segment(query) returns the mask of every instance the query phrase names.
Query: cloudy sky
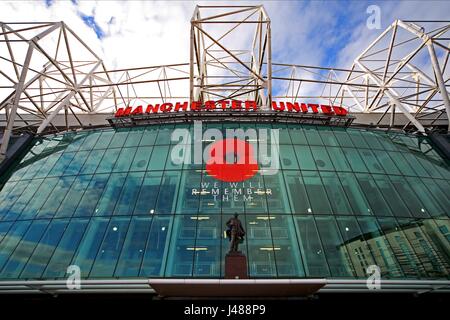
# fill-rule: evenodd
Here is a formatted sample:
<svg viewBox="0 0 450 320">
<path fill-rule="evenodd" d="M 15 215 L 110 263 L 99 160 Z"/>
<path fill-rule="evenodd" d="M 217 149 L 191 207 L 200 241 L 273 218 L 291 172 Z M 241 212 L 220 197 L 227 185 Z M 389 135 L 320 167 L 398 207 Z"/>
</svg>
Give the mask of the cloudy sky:
<svg viewBox="0 0 450 320">
<path fill-rule="evenodd" d="M 138 66 L 188 62 L 189 58 L 189 24 L 195 5 L 207 2 L 175 1 L 160 2 L 140 1 L 87 1 L 75 0 L 69 1 L 38 0 L 34 1 L 7 1 L 0 4 L 0 21 L 64 21 L 103 58 L 108 69 Z M 273 60 L 277 62 L 327 66 L 348 67 L 353 59 L 395 19 L 449 19 L 450 1 L 306 1 L 252 1 L 244 3 L 264 4 L 272 23 Z M 365 25 L 370 15 L 366 12 L 369 5 L 379 5 L 381 16 L 381 30 L 370 29 Z M 224 2 L 208 1 L 208 4 L 224 4 Z"/>
</svg>

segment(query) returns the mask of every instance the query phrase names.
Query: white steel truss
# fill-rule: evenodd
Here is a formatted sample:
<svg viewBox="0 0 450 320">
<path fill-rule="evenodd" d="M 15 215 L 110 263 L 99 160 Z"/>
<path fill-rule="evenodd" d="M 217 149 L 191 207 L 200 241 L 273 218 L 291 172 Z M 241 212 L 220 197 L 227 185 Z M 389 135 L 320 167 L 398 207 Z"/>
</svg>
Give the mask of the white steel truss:
<svg viewBox="0 0 450 320">
<path fill-rule="evenodd" d="M 5 154 L 11 133 L 23 131 L 42 133 L 89 126 L 81 120 L 80 114 L 112 113 L 120 107 L 164 102 L 222 100 L 228 99 L 255 100 L 264 111 L 274 99 L 342 105 L 352 112 L 364 112 L 378 115 L 378 124 L 388 115 L 391 127 L 395 125 L 395 114 L 400 112 L 409 119 L 403 129 L 427 134 L 421 119 L 427 118 L 427 124 L 448 119 L 450 114 L 449 83 L 450 21 L 395 21 L 365 50 L 356 58 L 350 69 L 279 63 L 272 62 L 270 19 L 262 6 L 197 6 L 192 17 L 190 35 L 190 61 L 186 63 L 111 70 L 107 69 L 100 58 L 64 22 L 20 23 L 0 23 L 0 115 L 6 120 L 0 150 L 0 157 Z M 65 126 L 56 127 L 53 123 L 56 115 L 64 116 Z"/>
</svg>

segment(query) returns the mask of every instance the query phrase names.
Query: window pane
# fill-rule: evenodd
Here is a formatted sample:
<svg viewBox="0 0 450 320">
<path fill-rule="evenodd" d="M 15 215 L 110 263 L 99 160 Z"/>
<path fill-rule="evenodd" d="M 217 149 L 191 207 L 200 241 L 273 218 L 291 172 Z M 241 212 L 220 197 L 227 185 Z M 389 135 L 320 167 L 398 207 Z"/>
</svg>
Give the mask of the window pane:
<svg viewBox="0 0 450 320">
<path fill-rule="evenodd" d="M 102 159 L 99 164 L 97 168 L 96 173 L 110 173 L 112 170 L 115 164 L 117 157 L 118 157 L 121 150 L 119 149 L 109 149 L 105 151 L 105 152 Z"/>
<path fill-rule="evenodd" d="M 92 150 L 88 156 L 82 168 L 80 173 L 83 174 L 93 174 L 96 170 L 105 152 L 105 150 Z"/>
<path fill-rule="evenodd" d="M 298 229 L 299 241 L 302 254 L 303 252 L 305 272 L 308 277 L 327 277 L 331 275 L 327 264 L 322 246 L 312 216 L 295 216 L 297 231 Z"/>
<path fill-rule="evenodd" d="M 72 160 L 69 165 L 64 172 L 64 175 L 75 175 L 79 173 L 89 153 L 89 151 L 82 151 L 75 153 L 75 154 Z"/>
<path fill-rule="evenodd" d="M 281 168 L 286 169 L 299 169 L 297 161 L 292 145 L 280 145 L 280 160 Z"/>
<path fill-rule="evenodd" d="M 0 242 L 0 272 L 11 254 L 14 250 L 19 242 L 22 238 L 22 237 L 28 229 L 32 221 L 19 221 L 15 222 L 8 232 L 8 234 L 4 237 L 2 242 Z"/>
<path fill-rule="evenodd" d="M 299 165 L 301 170 L 316 170 L 316 167 L 314 159 L 310 150 L 309 146 L 297 145 L 294 148 L 297 156 L 298 162 Z"/>
<path fill-rule="evenodd" d="M 147 172 L 144 178 L 141 186 L 139 195 L 137 199 L 134 214 L 136 215 L 147 214 L 151 214 L 155 213 L 156 206 L 156 202 L 158 195 L 161 180 L 162 176 L 162 172 Z"/>
<path fill-rule="evenodd" d="M 44 278 L 61 278 L 65 277 L 68 266 L 69 266 L 76 249 L 80 243 L 80 241 L 83 235 L 89 220 L 87 219 L 73 219 L 66 228 L 61 240 L 56 248 L 54 253 L 47 265 L 43 275 Z"/>
<path fill-rule="evenodd" d="M 432 216 L 438 217 L 439 216 L 445 217 L 447 212 L 445 212 L 444 208 L 441 208 L 438 202 L 434 198 L 433 196 L 422 182 L 422 178 L 408 177 L 406 179 L 408 183 L 412 188 L 417 196 L 419 200 L 423 205 L 423 207 L 427 213 L 428 213 Z M 449 209 L 447 206 L 446 210 L 448 211 Z"/>
<path fill-rule="evenodd" d="M 33 222 L 23 238 L 21 240 L 10 257 L 8 261 L 2 270 L 0 274 L 0 278 L 17 278 L 28 260 L 48 225 L 49 222 L 45 220 L 38 220 Z"/>
<path fill-rule="evenodd" d="M 116 277 L 134 277 L 138 276 L 145 250 L 147 238 L 150 229 L 151 221 L 151 217 L 133 217 L 131 221 L 130 225 L 119 260 L 115 274 Z"/>
<path fill-rule="evenodd" d="M 103 240 L 103 236 L 108 225 L 109 218 L 92 218 L 82 239 L 74 257 L 72 261 L 71 265 L 76 265 L 80 267 L 81 273 L 81 278 L 87 278 L 91 269 L 93 263 L 98 251 L 98 249 Z"/>
<path fill-rule="evenodd" d="M 160 216 L 155 215 L 152 222 L 146 245 L 140 276 L 150 277 L 153 276 L 164 276 L 164 269 L 168 253 L 169 241 L 168 242 L 170 232 L 171 222 L 174 217 Z"/>
<path fill-rule="evenodd" d="M 379 216 L 392 216 L 392 213 L 388 205 L 384 199 L 376 184 L 372 178 L 369 174 L 356 174 L 357 179 L 361 187 L 366 198 L 370 204 L 371 210 L 372 213 Z"/>
<path fill-rule="evenodd" d="M 316 222 L 317 226 L 330 270 L 333 277 L 349 277 L 353 276 L 355 272 L 348 253 L 340 234 L 335 221 L 333 217 L 316 217 Z"/>
<path fill-rule="evenodd" d="M 132 127 L 127 137 L 127 139 L 124 145 L 124 147 L 133 147 L 138 146 L 142 137 L 144 131 L 144 127 Z"/>
<path fill-rule="evenodd" d="M 387 176 L 383 175 L 373 175 L 374 180 L 376 183 L 384 198 L 387 202 L 392 210 L 393 216 L 402 217 L 410 217 L 411 215 L 407 206 L 406 206 Z"/>
<path fill-rule="evenodd" d="M 164 214 L 169 214 L 174 212 L 176 203 L 176 196 L 178 192 L 179 183 L 180 177 L 180 172 L 166 171 L 163 176 L 161 183 L 160 190 L 158 194 L 158 199 L 156 205 L 156 209 L 155 213 Z"/>
<path fill-rule="evenodd" d="M 393 185 L 403 200 L 403 201 L 410 210 L 411 214 L 415 217 L 420 218 L 424 218 L 429 217 L 425 209 L 418 199 L 416 195 L 407 181 L 403 177 L 395 176 L 389 176 L 390 179 Z"/>
<path fill-rule="evenodd" d="M 324 188 L 318 172 L 303 172 L 303 178 L 308 196 L 312 207 L 312 213 L 319 214 L 328 214 L 332 213 L 332 211 Z"/>
<path fill-rule="evenodd" d="M 96 208 L 98 201 L 100 198 L 107 183 L 110 174 L 97 174 L 92 177 L 90 182 L 79 203 L 74 216 L 92 216 L 96 212 Z"/>
<path fill-rule="evenodd" d="M 152 151 L 153 147 L 139 147 L 136 152 L 135 156 L 131 165 L 130 171 L 145 171 L 148 165 Z"/>
<path fill-rule="evenodd" d="M 302 128 L 297 126 L 288 126 L 288 130 L 293 144 L 301 144 L 306 145 L 308 144 L 304 133 Z"/>
<path fill-rule="evenodd" d="M 357 149 L 349 148 L 342 148 L 343 151 L 348 163 L 350 164 L 352 171 L 357 172 L 368 172 L 363 160 L 362 159 Z"/>
<path fill-rule="evenodd" d="M 336 169 L 338 171 L 351 171 L 351 169 L 341 148 L 328 147 L 327 150 L 330 156 L 333 165 Z"/>
<path fill-rule="evenodd" d="M 53 191 L 55 186 L 58 181 L 58 178 L 46 178 L 41 184 L 38 189 L 34 195 L 30 200 L 20 216 L 20 219 L 30 219 L 35 217 L 39 210 L 51 194 Z"/>
<path fill-rule="evenodd" d="M 171 135 L 173 131 L 174 126 L 172 125 L 163 125 L 165 126 L 161 126 L 158 131 L 158 135 L 155 144 L 158 145 L 169 145 L 171 141 Z"/>
<path fill-rule="evenodd" d="M 69 176 L 67 177 L 62 177 L 58 178 L 58 181 L 53 190 L 52 194 L 48 197 L 46 201 L 39 211 L 37 217 L 40 218 L 50 218 L 54 216 L 58 209 L 60 205 L 66 196 L 68 191 L 70 190 L 72 184 L 75 179 L 75 176 Z"/>
<path fill-rule="evenodd" d="M 99 201 L 95 211 L 95 215 L 112 215 L 117 201 L 119 197 L 126 179 L 127 173 L 114 173 L 110 175 L 110 176 L 103 193 Z"/>
<path fill-rule="evenodd" d="M 220 216 L 209 216 L 203 215 L 198 217 L 196 241 L 196 248 L 194 258 L 194 266 L 193 273 L 194 277 L 220 277 L 222 260 L 224 253 L 221 252 L 221 237 L 223 226 Z"/>
<path fill-rule="evenodd" d="M 129 131 L 129 129 L 127 128 L 120 128 L 116 130 L 114 136 L 113 136 L 109 145 L 109 148 L 118 148 L 123 147 L 124 144 L 127 138 Z"/>
<path fill-rule="evenodd" d="M 321 172 L 320 174 L 331 205 L 335 214 L 341 214 L 348 215 L 352 214 L 352 210 L 344 190 L 341 185 L 340 181 L 336 173 L 332 172 Z"/>
<path fill-rule="evenodd" d="M 144 132 L 139 145 L 142 146 L 150 146 L 155 144 L 156 138 L 158 132 L 159 126 L 155 125 L 157 126 L 148 126 L 146 127 Z"/>
<path fill-rule="evenodd" d="M 355 178 L 353 174 L 349 173 L 338 173 L 342 185 L 346 193 L 348 199 L 352 207 L 355 214 L 370 215 L 371 213 L 371 209 L 362 189 Z"/>
<path fill-rule="evenodd" d="M 192 277 L 193 263 L 194 253 L 196 249 L 195 242 L 197 221 L 196 216 L 184 215 L 178 215 L 174 217 L 174 224 L 172 228 L 172 234 L 170 244 L 170 249 L 167 263 L 165 276 L 183 276 Z"/>
<path fill-rule="evenodd" d="M 371 173 L 384 173 L 384 172 L 381 166 L 372 152 L 373 151 L 367 150 L 359 150 L 359 152 L 363 161 L 366 165 L 366 166 Z"/>
<path fill-rule="evenodd" d="M 278 170 L 276 173 L 268 171 L 266 172 L 271 174 L 263 175 L 264 182 L 264 186 L 267 198 L 268 212 L 273 213 L 288 213 L 292 212 L 290 206 L 288 195 L 286 188 L 282 171 Z"/>
<path fill-rule="evenodd" d="M 243 224 L 246 220 L 245 228 L 248 248 L 247 254 L 248 258 L 249 275 L 255 277 L 272 277 L 277 275 L 276 271 L 274 251 L 278 249 L 274 247 L 272 242 L 269 218 L 267 215 L 247 215 L 245 220 L 240 218 Z"/>
<path fill-rule="evenodd" d="M 40 278 L 52 255 L 56 246 L 61 238 L 62 235 L 68 223 L 68 220 L 58 219 L 52 221 L 43 235 L 33 253 L 29 259 L 25 267 L 20 276 L 21 279 Z"/>
<path fill-rule="evenodd" d="M 301 176 L 298 172 L 294 171 L 283 171 L 284 176 L 291 205 L 292 211 L 295 213 L 304 213 L 311 212 L 311 207 L 306 193 L 305 186 L 303 180 Z"/>
<path fill-rule="evenodd" d="M 133 160 L 135 152 L 136 152 L 136 148 L 123 148 L 120 153 L 115 164 L 113 171 L 118 172 L 127 172 L 129 169 Z"/>
<path fill-rule="evenodd" d="M 69 191 L 64 199 L 61 204 L 55 216 L 58 217 L 71 217 L 75 211 L 81 198 L 83 195 L 85 190 L 88 186 L 92 176 L 90 175 L 82 175 L 76 177 L 74 182 L 73 182 Z"/>
<path fill-rule="evenodd" d="M 94 149 L 106 149 L 110 143 L 112 138 L 114 135 L 114 131 L 112 130 L 102 130 L 101 134 L 94 147 Z"/>
<path fill-rule="evenodd" d="M 320 170 L 334 170 L 333 164 L 332 163 L 325 148 L 326 147 L 312 146 L 311 149 L 313 156 L 315 160 L 315 163 L 319 171 Z"/>
<path fill-rule="evenodd" d="M 359 217 L 358 221 L 367 243 L 373 254 L 375 259 L 376 265 L 380 267 L 381 271 L 381 278 L 403 278 L 404 276 L 393 254 L 388 242 L 382 232 L 375 218 L 371 217 Z"/>
<path fill-rule="evenodd" d="M 101 131 L 90 131 L 92 132 L 88 132 L 88 134 L 79 149 L 80 151 L 85 150 L 92 150 L 95 145 L 97 141 L 101 134 Z"/>
<path fill-rule="evenodd" d="M 114 215 L 130 215 L 133 213 L 136 200 L 139 194 L 139 191 L 141 187 L 142 181 L 144 177 L 145 172 L 138 172 L 134 173 L 129 173 L 127 177 L 123 187 L 116 206 L 114 210 Z"/>
<path fill-rule="evenodd" d="M 330 127 L 322 126 L 317 126 L 317 130 L 320 135 L 321 138 L 324 143 L 324 145 L 329 146 L 339 146 L 339 144 L 336 137 L 335 137 L 331 128 Z"/>
<path fill-rule="evenodd" d="M 149 164 L 147 170 L 153 171 L 164 170 L 165 162 L 166 164 L 166 159 L 168 154 L 169 146 L 154 146 L 153 150 Z"/>
<path fill-rule="evenodd" d="M 117 260 L 120 254 L 127 231 L 130 220 L 130 217 L 113 217 L 111 220 L 102 243 L 100 247 L 90 274 L 90 277 L 112 277 L 116 266 Z"/>
<path fill-rule="evenodd" d="M 391 159 L 388 154 L 388 152 L 379 150 L 374 150 L 373 152 L 386 173 L 389 174 L 400 174 L 400 172 L 397 167 Z"/>
</svg>

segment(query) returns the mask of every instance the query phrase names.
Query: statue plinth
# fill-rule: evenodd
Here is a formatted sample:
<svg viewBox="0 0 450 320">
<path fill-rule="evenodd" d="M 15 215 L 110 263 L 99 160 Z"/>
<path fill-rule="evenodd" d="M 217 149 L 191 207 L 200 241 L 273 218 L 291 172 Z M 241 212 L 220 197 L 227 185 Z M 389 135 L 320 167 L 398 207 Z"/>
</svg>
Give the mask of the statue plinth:
<svg viewBox="0 0 450 320">
<path fill-rule="evenodd" d="M 247 260 L 245 255 L 240 251 L 234 251 L 226 254 L 225 259 L 225 279 L 248 279 L 247 266 Z"/>
</svg>

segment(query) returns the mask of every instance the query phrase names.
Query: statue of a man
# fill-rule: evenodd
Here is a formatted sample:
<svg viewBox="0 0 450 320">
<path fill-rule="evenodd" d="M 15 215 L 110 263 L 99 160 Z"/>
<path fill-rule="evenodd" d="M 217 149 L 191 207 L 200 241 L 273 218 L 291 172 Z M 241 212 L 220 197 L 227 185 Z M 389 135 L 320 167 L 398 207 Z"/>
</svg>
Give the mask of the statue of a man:
<svg viewBox="0 0 450 320">
<path fill-rule="evenodd" d="M 245 236 L 245 231 L 240 220 L 238 218 L 238 214 L 236 213 L 235 212 L 234 217 L 230 218 L 226 224 L 227 228 L 227 236 L 230 242 L 230 247 L 229 252 L 237 252 L 238 250 L 238 245 L 241 240 L 243 240 L 244 234 Z"/>
</svg>

